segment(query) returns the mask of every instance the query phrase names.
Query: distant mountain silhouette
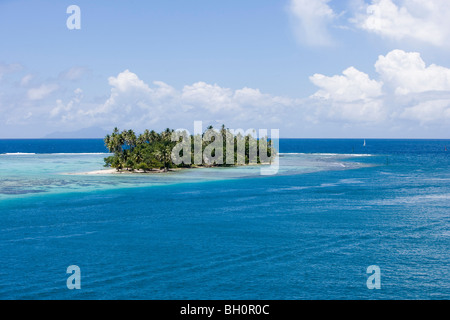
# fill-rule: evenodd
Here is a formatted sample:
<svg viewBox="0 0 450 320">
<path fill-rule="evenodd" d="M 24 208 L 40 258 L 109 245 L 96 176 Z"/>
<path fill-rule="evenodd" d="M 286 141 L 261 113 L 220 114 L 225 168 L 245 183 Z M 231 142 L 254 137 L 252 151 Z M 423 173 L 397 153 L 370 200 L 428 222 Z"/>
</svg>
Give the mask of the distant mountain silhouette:
<svg viewBox="0 0 450 320">
<path fill-rule="evenodd" d="M 69 132 L 57 132 L 51 133 L 43 137 L 46 139 L 85 139 L 104 138 L 109 132 L 101 128 L 97 127 L 88 127 L 90 128 L 86 128 L 75 131 Z"/>
</svg>

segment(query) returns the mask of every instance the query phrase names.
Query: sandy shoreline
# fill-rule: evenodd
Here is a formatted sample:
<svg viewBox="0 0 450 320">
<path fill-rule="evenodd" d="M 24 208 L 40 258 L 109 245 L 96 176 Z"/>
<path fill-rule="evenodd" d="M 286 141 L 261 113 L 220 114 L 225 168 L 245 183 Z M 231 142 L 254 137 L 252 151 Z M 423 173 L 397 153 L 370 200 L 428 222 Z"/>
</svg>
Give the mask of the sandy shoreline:
<svg viewBox="0 0 450 320">
<path fill-rule="evenodd" d="M 144 172 L 141 170 L 128 171 L 128 170 L 117 171 L 116 169 L 104 169 L 100 170 L 86 172 L 72 173 L 64 173 L 67 175 L 107 175 L 114 174 L 121 175 L 123 174 L 128 175 L 126 174 L 132 175 L 141 174 L 143 175 L 161 173 L 168 173 L 167 171 L 161 170 L 155 170 Z M 168 172 L 174 172 L 179 171 L 182 169 L 172 169 Z"/>
<path fill-rule="evenodd" d="M 183 170 L 195 169 L 218 168 L 213 166 L 207 167 L 209 166 L 194 166 L 196 167 L 184 168 L 180 168 L 170 169 L 169 171 L 165 171 L 161 169 L 149 171 L 144 172 L 143 170 L 135 170 L 131 171 L 125 170 L 118 171 L 114 168 L 97 170 L 93 171 L 86 172 L 70 173 L 64 173 L 64 175 L 112 175 L 110 174 L 117 175 L 148 175 L 157 174 L 170 173 L 179 172 Z M 262 164 L 258 164 L 234 166 L 228 168 L 233 168 L 249 166 L 253 166 L 270 165 L 267 163 Z"/>
</svg>

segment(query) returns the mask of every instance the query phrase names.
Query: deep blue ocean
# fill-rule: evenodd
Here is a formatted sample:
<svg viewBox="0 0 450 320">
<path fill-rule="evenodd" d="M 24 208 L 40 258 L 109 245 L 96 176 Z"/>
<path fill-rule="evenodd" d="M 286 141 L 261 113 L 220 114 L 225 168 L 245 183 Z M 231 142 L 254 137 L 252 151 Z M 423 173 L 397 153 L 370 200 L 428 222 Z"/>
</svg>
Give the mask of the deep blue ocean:
<svg viewBox="0 0 450 320">
<path fill-rule="evenodd" d="M 102 140 L 0 140 L 0 299 L 323 299 L 450 299 L 450 150 L 450 140 L 367 140 L 365 148 L 362 140 L 281 139 L 280 144 L 280 170 L 277 175 L 264 177 L 257 174 L 259 168 L 198 169 L 164 175 L 87 175 L 83 173 L 102 169 L 102 160 L 106 155 Z M 68 290 L 66 268 L 75 264 L 81 268 L 81 290 Z M 381 270 L 381 290 L 368 290 L 366 267 L 377 265 Z"/>
</svg>

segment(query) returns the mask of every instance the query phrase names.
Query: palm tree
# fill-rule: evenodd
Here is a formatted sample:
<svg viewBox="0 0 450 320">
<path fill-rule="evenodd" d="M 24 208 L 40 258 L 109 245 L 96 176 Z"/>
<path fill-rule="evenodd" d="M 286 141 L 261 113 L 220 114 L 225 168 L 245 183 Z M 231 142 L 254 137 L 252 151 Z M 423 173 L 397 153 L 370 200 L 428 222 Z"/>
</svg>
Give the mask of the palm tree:
<svg viewBox="0 0 450 320">
<path fill-rule="evenodd" d="M 132 155 L 132 160 L 133 160 L 135 164 L 140 164 L 142 161 L 143 163 L 144 155 L 140 149 L 141 148 L 136 148 Z"/>
<path fill-rule="evenodd" d="M 160 141 L 160 135 L 156 132 L 153 130 L 151 130 L 149 137 L 149 142 L 152 143 L 159 141 Z"/>
<path fill-rule="evenodd" d="M 131 151 L 135 148 L 137 144 L 137 140 L 136 135 L 133 130 L 129 129 L 131 130 L 125 131 L 124 130 L 122 134 L 124 139 L 125 144 L 129 146 L 129 148 Z"/>
<path fill-rule="evenodd" d="M 137 139 L 137 146 L 142 145 L 146 143 L 148 142 L 145 139 L 145 138 L 144 134 L 140 134 Z"/>
<path fill-rule="evenodd" d="M 172 149 L 168 146 L 164 146 L 159 150 L 155 152 L 155 155 L 156 159 L 162 163 L 163 163 L 164 169 L 164 170 L 166 173 L 169 169 L 171 161 L 171 155 Z"/>
<path fill-rule="evenodd" d="M 124 140 L 122 134 L 120 134 L 118 128 L 115 128 L 112 134 L 105 137 L 105 144 L 108 149 L 111 153 L 121 154 L 123 150 L 122 148 L 124 143 Z"/>
<path fill-rule="evenodd" d="M 168 128 L 166 130 L 161 133 L 161 137 L 163 141 L 171 141 L 172 133 L 175 130 L 172 130 Z"/>
<path fill-rule="evenodd" d="M 143 134 L 142 137 L 143 135 L 143 139 L 145 143 L 150 143 L 152 139 L 150 131 L 147 129 L 146 129 Z"/>
<path fill-rule="evenodd" d="M 111 137 L 108 133 L 104 139 L 104 143 L 106 147 L 111 154 L 112 150 L 110 147 L 111 147 Z"/>
</svg>

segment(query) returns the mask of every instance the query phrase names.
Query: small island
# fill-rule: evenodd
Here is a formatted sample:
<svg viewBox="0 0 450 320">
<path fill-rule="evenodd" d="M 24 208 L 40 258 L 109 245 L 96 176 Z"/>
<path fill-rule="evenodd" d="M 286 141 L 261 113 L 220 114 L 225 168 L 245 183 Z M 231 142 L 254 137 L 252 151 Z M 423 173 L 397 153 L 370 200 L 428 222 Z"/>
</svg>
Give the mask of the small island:
<svg viewBox="0 0 450 320">
<path fill-rule="evenodd" d="M 265 136 L 258 139 L 251 134 L 243 135 L 240 131 L 236 134 L 223 125 L 219 131 L 211 126 L 202 134 L 190 135 L 185 131 L 177 131 L 168 128 L 160 134 L 153 130 L 146 130 L 138 136 L 132 129 L 121 131 L 117 128 L 104 139 L 105 145 L 112 155 L 104 159 L 105 167 L 114 168 L 117 173 L 148 173 L 165 172 L 176 169 L 206 167 L 227 167 L 245 165 L 270 164 L 276 152 L 272 145 L 272 141 Z"/>
</svg>

